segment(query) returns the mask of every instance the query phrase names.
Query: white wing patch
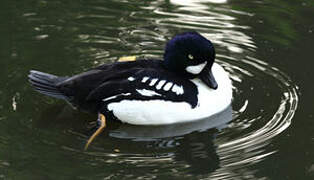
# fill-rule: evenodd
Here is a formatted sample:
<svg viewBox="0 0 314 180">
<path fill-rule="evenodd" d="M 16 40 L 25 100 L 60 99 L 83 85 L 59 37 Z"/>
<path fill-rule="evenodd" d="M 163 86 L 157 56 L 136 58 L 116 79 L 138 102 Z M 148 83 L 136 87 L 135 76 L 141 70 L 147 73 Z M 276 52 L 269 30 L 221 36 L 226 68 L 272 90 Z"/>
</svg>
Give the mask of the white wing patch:
<svg viewBox="0 0 314 180">
<path fill-rule="evenodd" d="M 150 97 L 155 95 L 160 96 L 162 95 L 160 94 L 155 92 L 155 91 L 144 89 L 138 90 L 140 89 L 136 89 L 136 91 L 140 94 L 144 96 L 150 96 Z"/>
<path fill-rule="evenodd" d="M 161 89 L 161 87 L 165 84 L 166 80 L 163 80 L 159 81 L 159 82 L 156 87 L 157 90 Z"/>
<path fill-rule="evenodd" d="M 164 86 L 163 90 L 165 91 L 169 91 L 173 84 L 172 82 L 169 82 Z"/>
<path fill-rule="evenodd" d="M 152 79 L 149 85 L 150 86 L 154 86 L 154 85 L 158 80 L 159 79 L 156 78 Z"/>
<path fill-rule="evenodd" d="M 142 78 L 141 82 L 144 83 L 150 78 L 146 76 Z"/>
<path fill-rule="evenodd" d="M 167 82 L 166 80 L 161 80 L 158 82 L 159 79 L 158 78 L 154 78 L 150 80 L 149 86 L 155 86 L 156 89 L 159 90 L 163 88 L 164 91 L 168 91 L 170 90 L 178 95 L 180 95 L 184 94 L 184 89 L 182 85 L 178 85 L 171 82 Z M 162 96 L 154 91 L 145 89 L 139 90 L 137 89 L 136 91 L 142 95 L 145 96 L 150 96 L 157 95 Z M 144 83 L 148 81 L 151 78 L 146 76 L 142 78 L 141 82 Z"/>
<path fill-rule="evenodd" d="M 184 90 L 182 86 L 179 86 L 175 84 L 172 88 L 172 92 L 174 92 L 178 95 L 179 95 L 184 93 Z"/>
<path fill-rule="evenodd" d="M 135 79 L 135 78 L 131 76 L 127 79 L 130 81 L 134 81 Z"/>
<path fill-rule="evenodd" d="M 102 101 L 107 101 L 118 97 L 119 96 L 128 96 L 132 94 L 130 93 L 124 93 L 116 95 L 103 99 Z"/>
</svg>

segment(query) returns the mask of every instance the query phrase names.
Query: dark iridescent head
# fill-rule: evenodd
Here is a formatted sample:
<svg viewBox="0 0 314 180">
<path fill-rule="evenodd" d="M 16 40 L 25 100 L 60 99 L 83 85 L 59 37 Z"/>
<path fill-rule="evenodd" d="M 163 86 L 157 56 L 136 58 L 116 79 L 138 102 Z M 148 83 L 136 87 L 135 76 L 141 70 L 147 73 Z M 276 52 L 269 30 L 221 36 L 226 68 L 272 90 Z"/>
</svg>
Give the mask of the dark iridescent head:
<svg viewBox="0 0 314 180">
<path fill-rule="evenodd" d="M 164 58 L 164 64 L 166 68 L 188 78 L 194 78 L 198 77 L 206 84 L 213 89 L 217 89 L 218 86 L 211 71 L 211 68 L 214 62 L 215 58 L 215 51 L 212 43 L 207 39 L 198 33 L 196 32 L 188 32 L 179 34 L 172 38 L 167 44 L 165 49 Z"/>
</svg>

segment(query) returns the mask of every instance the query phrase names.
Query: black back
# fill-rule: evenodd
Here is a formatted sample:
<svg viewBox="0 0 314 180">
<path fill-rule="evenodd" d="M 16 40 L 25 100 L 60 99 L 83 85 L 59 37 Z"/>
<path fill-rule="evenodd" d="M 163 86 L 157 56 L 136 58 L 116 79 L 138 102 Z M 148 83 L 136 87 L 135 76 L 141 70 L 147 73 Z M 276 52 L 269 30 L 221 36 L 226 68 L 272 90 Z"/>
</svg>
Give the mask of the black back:
<svg viewBox="0 0 314 180">
<path fill-rule="evenodd" d="M 141 100 L 146 100 L 159 99 L 167 101 L 180 102 L 186 102 L 190 104 L 193 109 L 197 104 L 197 97 L 198 91 L 196 85 L 187 79 L 180 76 L 166 69 L 163 64 L 163 61 L 159 60 L 136 60 L 138 61 L 126 62 L 118 62 L 110 64 L 105 64 L 78 75 L 73 76 L 58 84 L 57 86 L 62 93 L 69 97 L 71 103 L 83 109 L 96 112 L 99 111 L 109 103 L 114 102 L 118 102 L 124 99 Z M 148 90 L 156 93 L 157 95 L 146 96 L 140 93 L 139 90 Z M 183 88 L 183 93 L 178 93 L 171 90 L 175 85 Z M 170 90 L 166 91 L 162 88 L 169 82 L 173 84 Z M 163 80 L 167 80 L 160 89 L 156 89 L 156 85 Z M 151 84 L 152 79 L 156 79 L 154 85 Z M 144 82 L 143 78 L 147 80 Z"/>
</svg>

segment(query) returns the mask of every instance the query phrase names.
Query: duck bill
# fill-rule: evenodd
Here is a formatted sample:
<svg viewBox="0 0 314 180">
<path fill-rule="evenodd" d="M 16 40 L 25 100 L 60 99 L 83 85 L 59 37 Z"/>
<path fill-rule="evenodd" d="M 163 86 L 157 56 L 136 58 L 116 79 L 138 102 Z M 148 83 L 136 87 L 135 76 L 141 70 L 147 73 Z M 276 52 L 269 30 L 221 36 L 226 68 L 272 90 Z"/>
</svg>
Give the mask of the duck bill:
<svg viewBox="0 0 314 180">
<path fill-rule="evenodd" d="M 207 65 L 207 68 L 206 66 L 200 74 L 200 78 L 205 84 L 211 88 L 216 90 L 218 87 L 218 85 L 215 79 L 211 70 L 211 67 L 210 69 Z"/>
</svg>

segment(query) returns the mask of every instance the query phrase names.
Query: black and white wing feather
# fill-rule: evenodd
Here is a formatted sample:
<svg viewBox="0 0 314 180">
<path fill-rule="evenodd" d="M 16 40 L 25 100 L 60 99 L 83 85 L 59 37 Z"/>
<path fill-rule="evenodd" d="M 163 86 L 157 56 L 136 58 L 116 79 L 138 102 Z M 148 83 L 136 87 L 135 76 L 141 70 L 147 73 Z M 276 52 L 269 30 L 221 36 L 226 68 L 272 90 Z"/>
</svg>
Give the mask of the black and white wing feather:
<svg viewBox="0 0 314 180">
<path fill-rule="evenodd" d="M 195 84 L 188 80 L 182 79 L 177 76 L 162 69 L 150 68 L 145 69 L 141 69 L 129 70 L 134 72 L 132 73 L 127 73 L 127 76 L 121 74 L 116 77 L 104 82 L 91 92 L 87 98 L 88 101 L 97 100 L 101 99 L 104 103 L 117 102 L 123 100 L 141 100 L 145 101 L 152 100 L 160 100 L 176 102 L 187 102 L 194 108 L 197 104 L 197 96 L 198 92 Z"/>
<path fill-rule="evenodd" d="M 196 85 L 189 80 L 181 77 L 173 73 L 166 70 L 160 60 L 139 60 L 141 61 L 127 62 L 119 62 L 100 66 L 83 73 L 70 77 L 59 77 L 52 75 L 48 75 L 44 73 L 32 71 L 29 76 L 32 84 L 39 91 L 47 95 L 61 97 L 77 107 L 90 111 L 99 111 L 100 108 L 111 102 L 118 102 L 122 100 L 140 100 L 144 101 L 155 100 L 160 100 L 176 102 L 186 102 L 190 104 L 192 108 L 196 107 L 198 101 L 197 97 L 198 91 Z"/>
</svg>

